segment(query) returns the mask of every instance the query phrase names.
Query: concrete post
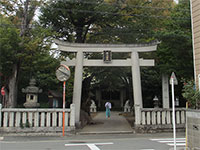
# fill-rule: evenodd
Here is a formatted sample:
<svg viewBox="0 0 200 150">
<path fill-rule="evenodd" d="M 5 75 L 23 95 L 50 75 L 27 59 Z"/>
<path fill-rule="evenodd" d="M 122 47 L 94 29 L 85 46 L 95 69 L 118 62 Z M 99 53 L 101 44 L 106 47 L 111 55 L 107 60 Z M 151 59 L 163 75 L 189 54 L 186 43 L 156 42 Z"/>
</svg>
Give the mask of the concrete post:
<svg viewBox="0 0 200 150">
<path fill-rule="evenodd" d="M 9 127 L 13 127 L 14 125 L 14 112 L 9 112 Z"/>
<path fill-rule="evenodd" d="M 135 124 L 138 125 L 140 124 L 141 120 L 140 108 L 144 107 L 143 106 L 142 97 L 141 80 L 140 73 L 140 68 L 138 52 L 133 52 L 131 53 L 132 65 L 132 77 L 133 87 L 134 99 L 135 115 Z"/>
<path fill-rule="evenodd" d="M 137 104 L 135 107 L 135 125 L 140 125 L 141 123 L 141 109 Z"/>
<path fill-rule="evenodd" d="M 70 114 L 70 127 L 74 127 L 75 125 L 75 105 L 73 104 L 70 105 L 70 111 L 71 109 Z"/>
<path fill-rule="evenodd" d="M 34 112 L 34 127 L 39 127 L 39 112 Z"/>
<path fill-rule="evenodd" d="M 78 51 L 77 54 L 76 59 L 75 74 L 74 81 L 73 98 L 73 104 L 75 104 L 75 110 L 76 108 L 75 115 L 75 122 L 78 126 L 80 123 L 80 115 L 81 101 L 82 85 L 83 63 L 83 51 Z"/>
<path fill-rule="evenodd" d="M 168 78 L 169 80 L 168 75 L 164 74 L 162 74 L 162 75 L 162 98 L 163 108 L 169 108 L 169 83 Z"/>
</svg>

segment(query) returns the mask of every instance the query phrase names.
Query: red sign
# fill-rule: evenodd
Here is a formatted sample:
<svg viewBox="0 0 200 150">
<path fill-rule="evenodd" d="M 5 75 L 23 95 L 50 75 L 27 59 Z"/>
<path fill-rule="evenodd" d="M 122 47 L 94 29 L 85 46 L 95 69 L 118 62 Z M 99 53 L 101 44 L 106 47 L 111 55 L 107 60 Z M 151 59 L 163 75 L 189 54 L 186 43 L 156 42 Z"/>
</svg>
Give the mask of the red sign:
<svg viewBox="0 0 200 150">
<path fill-rule="evenodd" d="M 4 87 L 5 89 L 4 85 L 1 89 L 1 95 L 4 96 L 5 95 L 5 91 Z"/>
</svg>

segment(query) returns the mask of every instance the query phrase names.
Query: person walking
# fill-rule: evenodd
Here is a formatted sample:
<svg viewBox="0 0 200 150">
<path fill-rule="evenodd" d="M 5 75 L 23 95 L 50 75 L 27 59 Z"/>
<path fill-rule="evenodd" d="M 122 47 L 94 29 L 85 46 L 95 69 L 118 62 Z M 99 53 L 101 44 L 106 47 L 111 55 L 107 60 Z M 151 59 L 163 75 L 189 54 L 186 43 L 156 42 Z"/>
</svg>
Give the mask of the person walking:
<svg viewBox="0 0 200 150">
<path fill-rule="evenodd" d="M 109 118 L 110 116 L 110 111 L 111 107 L 112 107 L 110 102 L 106 102 L 105 104 L 106 112 L 106 118 Z"/>
</svg>

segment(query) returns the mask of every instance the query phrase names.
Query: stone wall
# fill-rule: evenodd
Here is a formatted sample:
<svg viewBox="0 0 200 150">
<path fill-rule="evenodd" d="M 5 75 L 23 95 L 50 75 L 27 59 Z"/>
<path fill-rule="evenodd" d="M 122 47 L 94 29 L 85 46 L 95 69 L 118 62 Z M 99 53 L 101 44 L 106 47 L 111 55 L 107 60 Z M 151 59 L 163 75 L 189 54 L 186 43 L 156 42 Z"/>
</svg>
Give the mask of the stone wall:
<svg viewBox="0 0 200 150">
<path fill-rule="evenodd" d="M 186 113 L 186 120 L 187 136 L 187 143 L 189 148 L 192 149 L 200 149 L 200 109 L 199 111 L 197 110 L 188 110 Z"/>
</svg>

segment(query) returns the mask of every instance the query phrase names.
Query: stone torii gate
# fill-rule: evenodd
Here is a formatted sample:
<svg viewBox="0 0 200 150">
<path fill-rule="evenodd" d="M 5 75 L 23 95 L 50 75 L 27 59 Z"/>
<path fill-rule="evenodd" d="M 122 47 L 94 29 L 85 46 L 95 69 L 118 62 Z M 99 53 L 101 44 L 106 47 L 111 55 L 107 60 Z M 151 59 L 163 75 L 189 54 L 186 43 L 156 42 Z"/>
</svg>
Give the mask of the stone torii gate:
<svg viewBox="0 0 200 150">
<path fill-rule="evenodd" d="M 147 52 L 156 51 L 157 49 L 157 44 L 159 43 L 143 44 L 87 44 L 73 43 L 69 43 L 57 40 L 55 40 L 55 42 L 58 46 L 58 50 L 66 52 L 69 52 L 76 53 L 76 59 L 68 60 L 60 63 L 69 66 L 75 66 L 75 76 L 74 81 L 73 98 L 73 102 L 75 105 L 75 121 L 77 125 L 80 124 L 80 117 L 81 97 L 82 87 L 83 67 L 86 66 L 103 66 L 107 67 L 111 66 L 118 67 L 122 67 L 122 66 L 126 67 L 130 66 L 132 71 L 132 76 L 134 99 L 135 120 L 135 124 L 138 125 L 140 122 L 141 118 L 140 113 L 140 109 L 143 108 L 142 95 L 141 85 L 140 66 L 154 66 L 154 60 L 152 59 L 139 59 L 139 52 Z M 93 53 L 97 52 L 102 53 L 105 51 L 110 51 L 113 53 L 117 52 L 124 53 L 131 53 L 131 59 L 113 59 L 110 63 L 106 63 L 101 59 L 88 59 L 84 58 L 84 53 Z"/>
</svg>

